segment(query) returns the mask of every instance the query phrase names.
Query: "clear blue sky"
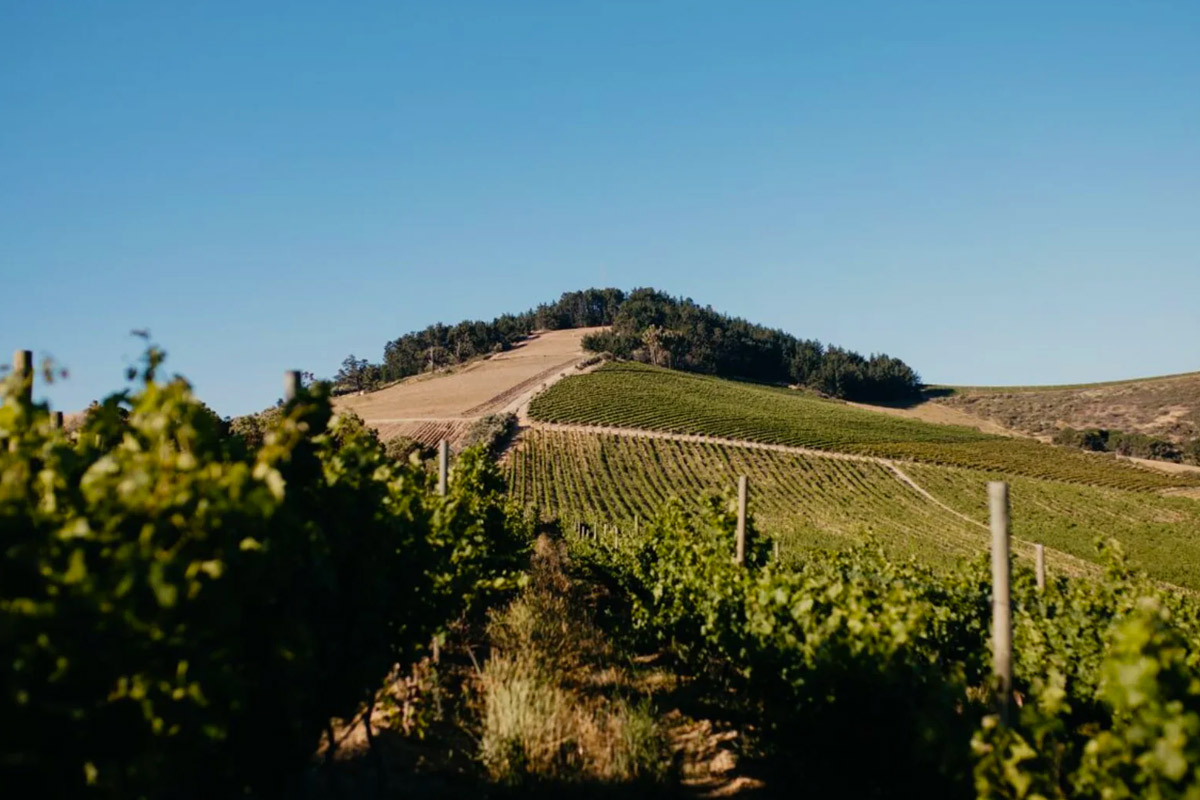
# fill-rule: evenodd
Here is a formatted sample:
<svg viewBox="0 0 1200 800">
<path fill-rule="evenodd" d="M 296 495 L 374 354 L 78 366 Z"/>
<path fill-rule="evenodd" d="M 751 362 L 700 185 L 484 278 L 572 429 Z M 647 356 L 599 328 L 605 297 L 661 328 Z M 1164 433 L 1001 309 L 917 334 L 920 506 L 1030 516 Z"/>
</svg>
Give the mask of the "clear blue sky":
<svg viewBox="0 0 1200 800">
<path fill-rule="evenodd" d="M 286 367 L 331 375 L 348 352 L 378 360 L 385 340 L 432 322 L 494 317 L 585 286 L 654 286 L 800 335 L 906 359 L 929 381 L 979 384 L 1089 381 L 1200 369 L 1200 2 L 677 2 L 91 3 L 5 0 L 0 11 L 0 362 L 16 345 L 54 356 L 72 371 L 48 396 L 70 410 L 123 384 L 123 368 L 140 350 L 127 331 L 147 327 L 211 405 L 229 415 L 273 403 Z"/>
</svg>

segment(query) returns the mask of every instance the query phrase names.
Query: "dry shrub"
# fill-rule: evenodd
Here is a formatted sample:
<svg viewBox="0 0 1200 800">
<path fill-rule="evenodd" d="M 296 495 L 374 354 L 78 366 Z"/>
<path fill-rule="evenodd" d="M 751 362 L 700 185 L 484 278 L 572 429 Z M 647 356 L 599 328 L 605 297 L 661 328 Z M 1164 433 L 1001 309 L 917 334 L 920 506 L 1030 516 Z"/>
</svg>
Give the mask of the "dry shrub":
<svg viewBox="0 0 1200 800">
<path fill-rule="evenodd" d="M 561 570 L 561 554 L 553 544 L 542 539 L 536 548 L 531 587 L 502 613 L 494 616 L 488 630 L 494 653 L 478 678 L 482 707 L 481 758 L 493 781 L 508 785 L 539 783 L 603 783 L 660 782 L 666 777 L 670 763 L 664 735 L 649 702 L 631 699 L 637 694 L 619 657 L 588 616 L 585 605 Z"/>
<path fill-rule="evenodd" d="M 509 785 L 530 782 L 589 782 L 618 783 L 660 779 L 666 772 L 663 738 L 649 704 L 635 703 L 619 697 L 598 702 L 560 684 L 543 664 L 526 656 L 514 658 L 500 656 L 489 661 L 481 678 L 485 700 L 484 731 L 481 744 L 481 757 L 493 780 Z"/>
</svg>

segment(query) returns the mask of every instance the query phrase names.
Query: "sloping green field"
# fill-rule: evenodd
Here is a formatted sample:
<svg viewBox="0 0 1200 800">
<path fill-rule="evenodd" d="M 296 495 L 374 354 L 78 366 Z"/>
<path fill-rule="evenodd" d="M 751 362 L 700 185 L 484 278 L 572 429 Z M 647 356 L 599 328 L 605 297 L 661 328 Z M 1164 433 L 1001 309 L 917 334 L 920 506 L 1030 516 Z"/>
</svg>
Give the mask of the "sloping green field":
<svg viewBox="0 0 1200 800">
<path fill-rule="evenodd" d="M 534 400 L 529 411 L 534 419 L 548 422 L 621 427 L 701 435 L 885 457 L 891 459 L 974 468 L 1005 475 L 1034 477 L 1132 490 L 1150 491 L 1181 486 L 1200 486 L 1200 475 L 1169 475 L 1144 469 L 1115 459 L 1042 444 L 1035 441 L 989 435 L 967 428 L 932 424 L 875 413 L 792 390 L 731 381 L 630 363 L 609 364 L 591 373 L 562 380 Z"/>
<path fill-rule="evenodd" d="M 1076 572 L 1094 570 L 1100 560 L 1096 540 L 1116 538 L 1135 564 L 1160 580 L 1200 590 L 1200 500 L 1160 495 L 1165 488 L 1200 485 L 1196 475 L 1170 475 L 1147 470 L 1110 457 L 875 413 L 790 390 L 735 382 L 633 364 L 610 364 L 589 374 L 564 379 L 536 398 L 530 411 L 535 420 L 579 427 L 527 430 L 508 457 L 506 468 L 512 497 L 545 518 L 559 518 L 569 526 L 582 521 L 603 533 L 628 528 L 674 497 L 692 505 L 707 494 L 732 491 L 738 475 L 750 476 L 752 510 L 759 528 L 779 540 L 786 555 L 798 556 L 807 548 L 839 547 L 872 539 L 894 555 L 947 565 L 987 552 L 986 482 L 1001 479 L 1010 481 L 1017 556 L 1029 558 L 1033 542 L 1046 545 L 1052 569 Z M 760 446 L 661 438 L 661 433 L 739 440 Z M 766 449 L 761 444 L 809 448 L 810 453 Z M 599 426 L 647 431 L 640 434 L 603 433 Z"/>
<path fill-rule="evenodd" d="M 679 499 L 692 508 L 709 495 L 731 492 L 739 475 L 749 476 L 752 512 L 759 529 L 778 539 L 788 556 L 810 548 L 836 548 L 873 541 L 893 555 L 948 565 L 982 553 L 988 542 L 987 530 L 922 495 L 884 464 L 725 445 L 591 433 L 531 429 L 509 455 L 506 468 L 511 497 L 543 518 L 559 518 L 568 528 L 580 521 L 609 536 L 613 527 L 629 532 L 638 520 L 650 519 L 668 500 Z M 1049 560 L 1065 569 L 1077 569 L 1075 560 L 1054 555 Z M 1019 555 L 1031 557 L 1030 542 L 1017 546 Z"/>
<path fill-rule="evenodd" d="M 596 433 L 535 429 L 527 431 L 508 456 L 505 468 L 512 498 L 544 519 L 559 518 L 568 529 L 580 521 L 604 535 L 631 530 L 638 520 L 644 521 L 674 497 L 693 507 L 707 495 L 732 492 L 739 474 L 750 478 L 750 505 L 758 528 L 781 542 L 786 557 L 796 557 L 809 548 L 837 548 L 873 541 L 893 555 L 946 566 L 985 553 L 988 546 L 986 483 L 1002 476 L 977 470 L 905 463 L 898 474 L 886 464 L 710 443 Z M 1019 558 L 1030 559 L 1034 542 L 1047 545 L 1051 569 L 1078 572 L 1088 563 L 1099 564 L 1096 540 L 1116 538 L 1134 563 L 1160 580 L 1200 590 L 1200 500 L 1029 478 L 1010 478 L 1015 549 Z M 900 475 L 909 477 L 932 498 L 909 486 Z"/>
<path fill-rule="evenodd" d="M 999 475 L 979 471 L 909 464 L 905 469 L 920 485 L 950 507 L 982 523 L 987 521 L 986 482 L 1003 478 L 1010 483 L 1013 536 L 1039 542 L 1083 558 L 1095 558 L 1097 538 L 1117 538 L 1134 564 L 1144 568 L 1162 580 L 1200 590 L 1200 500 L 1184 497 L 1170 497 L 1052 481 Z"/>
</svg>

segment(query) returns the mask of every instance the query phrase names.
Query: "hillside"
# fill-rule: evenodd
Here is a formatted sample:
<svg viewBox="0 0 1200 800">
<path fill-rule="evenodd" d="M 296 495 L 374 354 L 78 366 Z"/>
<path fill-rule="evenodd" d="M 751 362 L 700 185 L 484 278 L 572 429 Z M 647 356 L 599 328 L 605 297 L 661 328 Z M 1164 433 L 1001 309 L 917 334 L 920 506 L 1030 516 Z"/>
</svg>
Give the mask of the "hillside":
<svg viewBox="0 0 1200 800">
<path fill-rule="evenodd" d="M 1108 457 L 1043 445 L 1030 440 L 989 435 L 970 428 L 934 424 L 880 414 L 797 391 L 686 374 L 637 364 L 609 364 L 591 373 L 561 383 L 534 399 L 529 412 L 534 419 L 546 422 L 646 429 L 850 453 L 859 455 L 983 469 L 1002 473 L 1140 490 L 1200 485 L 1200 476 L 1158 474 Z"/>
<path fill-rule="evenodd" d="M 787 385 L 803 385 L 830 397 L 875 402 L 911 400 L 920 396 L 921 383 L 917 372 L 903 361 L 879 352 L 867 356 L 838 346 L 799 336 L 719 312 L 695 301 L 643 286 L 627 292 L 612 288 L 564 292 L 559 299 L 518 314 L 504 314 L 490 321 L 463 320 L 453 326 L 437 323 L 386 342 L 380 363 L 348 356 L 333 381 L 339 391 L 372 390 L 398 380 L 464 364 L 508 350 L 534 332 L 592 328 L 581 341 L 586 349 L 618 358 L 704 374 Z"/>
<path fill-rule="evenodd" d="M 1045 544 L 1052 569 L 1074 574 L 1096 572 L 1098 538 L 1117 538 L 1137 565 L 1163 581 L 1200 589 L 1200 503 L 1185 497 L 1163 496 L 1200 487 L 1200 475 L 1153 472 L 1109 456 L 878 413 L 796 391 L 688 374 L 637 364 L 615 363 L 560 381 L 532 401 L 529 427 L 507 457 L 506 470 L 513 498 L 545 518 L 560 518 L 568 527 L 582 523 L 606 536 L 629 531 L 674 497 L 693 507 L 706 494 L 728 492 L 740 474 L 750 477 L 753 510 L 759 527 L 779 541 L 786 560 L 812 548 L 837 548 L 873 540 L 893 555 L 945 566 L 987 551 L 985 491 L 988 480 L 1005 479 L 1012 484 L 1017 555 L 1028 559 L 1034 543 Z"/>
<path fill-rule="evenodd" d="M 386 441 L 397 436 L 407 436 L 430 446 L 443 438 L 453 441 L 465 431 L 472 421 L 486 414 L 513 411 L 532 394 L 587 357 L 579 342 L 596 328 L 577 328 L 536 333 L 514 345 L 510 350 L 477 360 L 452 370 L 410 377 L 378 391 L 342 396 L 335 400 L 335 407 L 355 412 Z"/>
<path fill-rule="evenodd" d="M 520 436 L 504 459 L 512 498 L 541 517 L 596 530 L 625 530 L 651 517 L 672 497 L 694 506 L 707 494 L 727 491 L 741 473 L 751 478 L 754 513 L 761 529 L 775 536 L 789 559 L 810 548 L 837 548 L 872 540 L 894 555 L 947 566 L 986 550 L 983 508 L 987 480 L 1002 478 L 1012 483 L 1017 554 L 1029 557 L 1034 543 L 1046 544 L 1052 569 L 1071 574 L 1095 572 L 1097 538 L 1116 537 L 1136 563 L 1161 580 L 1200 589 L 1200 546 L 1193 534 L 1200 526 L 1200 473 L 1152 471 L 1115 457 L 993 433 L 1005 429 L 963 409 L 963 398 L 1004 399 L 1014 393 L 967 389 L 914 415 L 900 408 L 884 415 L 868 406 L 822 398 L 813 393 L 662 368 L 635 362 L 612 362 L 583 373 L 573 368 L 589 357 L 582 344 L 597 328 L 579 328 L 537 333 L 507 351 L 440 372 L 407 378 L 382 390 L 337 398 L 337 406 L 355 411 L 386 440 L 401 434 L 431 444 L 443 437 L 454 442 L 482 414 L 528 409 Z M 1021 392 L 1048 401 L 1062 393 L 1129 391 L 1130 383 L 1097 387 L 1059 387 Z M 1162 391 L 1193 375 L 1132 384 Z"/>
<path fill-rule="evenodd" d="M 1168 439 L 1178 442 L 1200 436 L 1200 372 L 1145 379 L 1091 384 L 1038 387 L 939 387 L 949 392 L 934 402 L 1023 433 L 1048 438 L 1064 427 L 1079 429 L 1094 428 L 1134 432 Z"/>
</svg>

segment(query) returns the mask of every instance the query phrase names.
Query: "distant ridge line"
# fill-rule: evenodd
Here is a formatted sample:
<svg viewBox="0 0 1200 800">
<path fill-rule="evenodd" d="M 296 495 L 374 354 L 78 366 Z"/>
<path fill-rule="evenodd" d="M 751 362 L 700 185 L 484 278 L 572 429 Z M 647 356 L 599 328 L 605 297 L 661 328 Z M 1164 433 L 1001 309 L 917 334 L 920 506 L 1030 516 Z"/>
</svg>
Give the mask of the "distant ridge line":
<svg viewBox="0 0 1200 800">
<path fill-rule="evenodd" d="M 1087 383 L 1067 384 L 1023 385 L 970 385 L 930 384 L 925 386 L 925 392 L 935 391 L 976 392 L 1022 392 L 1059 391 L 1107 387 L 1164 381 L 1186 378 L 1200 377 L 1200 371 L 1191 371 L 1172 374 Z"/>
</svg>

